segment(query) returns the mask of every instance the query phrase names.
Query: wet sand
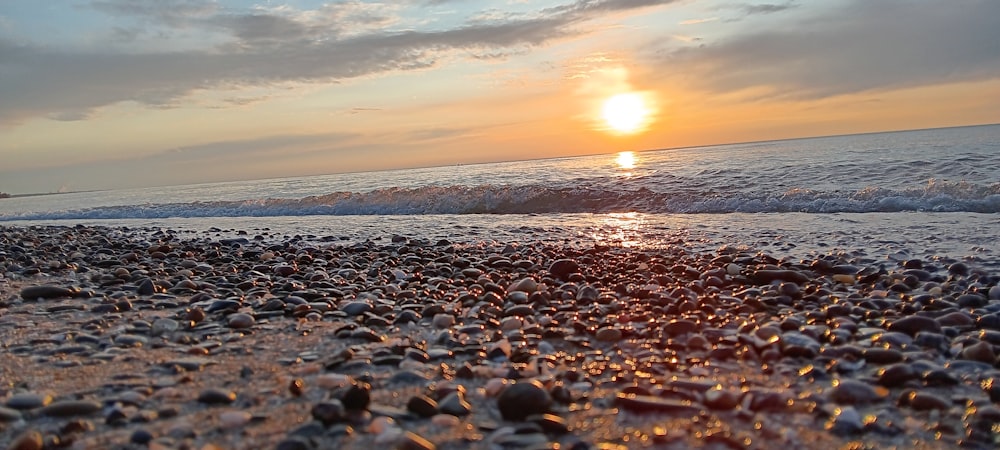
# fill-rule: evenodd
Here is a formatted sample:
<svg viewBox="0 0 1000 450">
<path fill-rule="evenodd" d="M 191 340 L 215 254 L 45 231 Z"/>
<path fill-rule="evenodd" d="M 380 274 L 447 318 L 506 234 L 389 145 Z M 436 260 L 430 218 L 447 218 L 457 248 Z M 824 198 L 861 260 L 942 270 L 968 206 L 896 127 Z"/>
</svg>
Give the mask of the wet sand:
<svg viewBox="0 0 1000 450">
<path fill-rule="evenodd" d="M 957 261 L 905 261 L 871 264 L 842 255 L 790 261 L 733 247 L 702 254 L 680 247 L 637 249 L 613 247 L 572 248 L 545 242 L 466 244 L 399 236 L 350 245 L 319 237 L 244 236 L 235 238 L 158 229 L 63 227 L 7 228 L 0 228 L 0 448 L 318 449 L 323 448 L 760 448 L 995 448 L 1000 424 L 1000 290 L 998 276 Z"/>
</svg>

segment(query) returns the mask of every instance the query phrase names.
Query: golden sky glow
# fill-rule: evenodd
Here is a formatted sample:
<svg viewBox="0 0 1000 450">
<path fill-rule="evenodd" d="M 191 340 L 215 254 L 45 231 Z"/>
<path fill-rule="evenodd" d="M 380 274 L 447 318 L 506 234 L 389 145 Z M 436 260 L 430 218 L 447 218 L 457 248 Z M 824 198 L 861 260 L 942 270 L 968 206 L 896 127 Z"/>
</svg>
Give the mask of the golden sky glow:
<svg viewBox="0 0 1000 450">
<path fill-rule="evenodd" d="M 0 191 L 20 193 L 180 184 L 603 153 L 758 140 L 1000 122 L 1000 48 L 1000 1 L 970 0 L 957 9 L 949 0 L 929 0 L 917 8 L 899 1 L 833 0 L 829 2 L 570 0 L 507 2 L 499 10 L 496 2 L 329 2 L 306 0 L 293 2 L 84 0 L 77 3 L 14 1 L 0 9 Z"/>
</svg>

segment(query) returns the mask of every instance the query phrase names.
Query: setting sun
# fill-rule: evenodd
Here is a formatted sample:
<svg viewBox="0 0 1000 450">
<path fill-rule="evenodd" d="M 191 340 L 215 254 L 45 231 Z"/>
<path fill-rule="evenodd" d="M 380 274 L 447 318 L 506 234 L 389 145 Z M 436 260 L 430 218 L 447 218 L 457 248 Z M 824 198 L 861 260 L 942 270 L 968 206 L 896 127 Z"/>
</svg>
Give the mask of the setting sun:
<svg viewBox="0 0 1000 450">
<path fill-rule="evenodd" d="M 614 95 L 605 101 L 602 108 L 602 116 L 609 127 L 614 130 L 621 133 L 634 133 L 641 130 L 645 124 L 650 112 L 643 98 L 640 94 L 632 92 Z"/>
</svg>

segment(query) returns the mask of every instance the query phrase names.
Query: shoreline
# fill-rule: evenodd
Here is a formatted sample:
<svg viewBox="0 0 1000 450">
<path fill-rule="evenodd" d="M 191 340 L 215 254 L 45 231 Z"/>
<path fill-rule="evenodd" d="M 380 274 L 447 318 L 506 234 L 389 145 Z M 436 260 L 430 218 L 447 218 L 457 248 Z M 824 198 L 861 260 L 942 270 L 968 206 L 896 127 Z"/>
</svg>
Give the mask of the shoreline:
<svg viewBox="0 0 1000 450">
<path fill-rule="evenodd" d="M 579 249 L 548 242 L 458 244 L 400 236 L 346 245 L 249 234 L 228 240 L 156 229 L 86 227 L 0 228 L 0 448 L 36 448 L 59 441 L 69 448 L 369 448 L 375 445 L 421 448 L 772 448 L 908 447 L 917 448 L 991 448 L 998 443 L 990 428 L 1000 425 L 1000 289 L 997 275 L 963 264 L 909 259 L 889 268 L 859 264 L 843 255 L 794 262 L 735 248 L 699 253 L 677 246 L 638 249 L 607 246 Z"/>
</svg>

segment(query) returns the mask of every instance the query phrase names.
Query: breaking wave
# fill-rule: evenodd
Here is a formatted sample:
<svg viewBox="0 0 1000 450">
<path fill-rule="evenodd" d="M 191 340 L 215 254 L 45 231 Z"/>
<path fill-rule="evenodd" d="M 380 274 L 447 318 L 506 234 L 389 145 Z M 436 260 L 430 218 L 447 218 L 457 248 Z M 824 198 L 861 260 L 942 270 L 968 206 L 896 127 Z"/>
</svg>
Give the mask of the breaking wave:
<svg viewBox="0 0 1000 450">
<path fill-rule="evenodd" d="M 1000 183 L 985 186 L 972 183 L 930 180 L 925 186 L 900 190 L 875 187 L 868 187 L 855 191 L 817 191 L 801 188 L 778 192 L 756 192 L 721 193 L 692 190 L 661 192 L 644 187 L 632 189 L 585 187 L 552 187 L 541 185 L 523 185 L 431 186 L 412 188 L 385 188 L 367 192 L 340 192 L 294 199 L 265 198 L 249 200 L 130 205 L 2 215 L 0 221 L 29 220 L 69 220 L 148 219 L 201 217 L 255 217 L 339 215 L 515 214 L 639 212 L 669 214 L 724 213 L 783 213 L 788 212 L 825 213 L 904 212 L 908 211 L 1000 213 Z"/>
</svg>

